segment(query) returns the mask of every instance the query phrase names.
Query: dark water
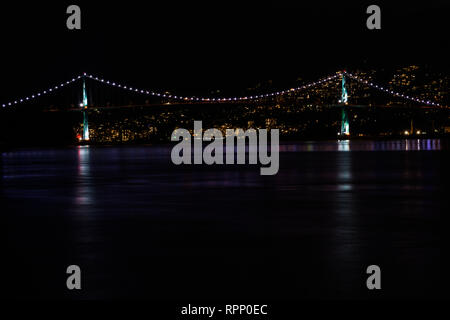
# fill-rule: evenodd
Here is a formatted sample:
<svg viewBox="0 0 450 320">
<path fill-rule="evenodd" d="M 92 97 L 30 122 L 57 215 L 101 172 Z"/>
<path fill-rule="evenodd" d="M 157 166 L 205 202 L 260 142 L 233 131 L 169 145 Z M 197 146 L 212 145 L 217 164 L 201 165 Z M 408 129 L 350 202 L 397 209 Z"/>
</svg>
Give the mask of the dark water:
<svg viewBox="0 0 450 320">
<path fill-rule="evenodd" d="M 439 140 L 404 140 L 400 141 L 308 142 L 280 146 L 280 170 L 276 176 L 259 176 L 259 166 L 175 166 L 170 161 L 170 146 L 106 147 L 78 147 L 55 150 L 21 150 L 2 153 L 1 213 L 7 248 L 2 252 L 6 283 L 2 288 L 11 298 L 62 298 L 66 299 L 119 298 L 206 300 L 229 299 L 246 299 L 257 300 L 317 298 L 369 298 L 448 297 L 446 259 L 449 253 L 446 238 L 449 195 L 446 191 L 448 186 L 450 155 L 444 142 Z M 372 264 L 380 265 L 382 273 L 382 291 L 375 292 L 366 290 L 366 267 Z M 66 269 L 72 263 L 82 268 L 82 290 L 77 292 L 66 290 Z"/>
</svg>

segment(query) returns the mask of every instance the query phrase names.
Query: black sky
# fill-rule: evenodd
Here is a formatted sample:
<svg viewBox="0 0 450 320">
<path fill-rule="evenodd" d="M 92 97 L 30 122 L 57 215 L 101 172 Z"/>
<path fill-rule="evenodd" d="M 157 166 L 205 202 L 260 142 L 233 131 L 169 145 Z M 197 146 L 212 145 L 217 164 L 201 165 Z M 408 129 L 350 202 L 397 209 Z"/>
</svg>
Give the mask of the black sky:
<svg viewBox="0 0 450 320">
<path fill-rule="evenodd" d="M 52 85 L 85 71 L 144 88 L 171 89 L 181 93 L 202 94 L 221 88 L 230 93 L 271 79 L 279 86 L 292 84 L 297 78 L 314 79 L 343 68 L 393 68 L 413 63 L 427 64 L 436 70 L 449 73 L 448 16 L 450 6 L 447 1 L 429 1 L 418 3 L 403 1 L 380 2 L 316 1 L 306 4 L 295 1 L 272 4 L 232 2 L 188 3 L 140 1 L 112 2 L 67 2 L 53 3 L 40 1 L 32 4 L 2 4 L 0 22 L 2 61 L 2 84 L 1 101 L 9 100 Z M 79 4 L 82 12 L 82 31 L 69 31 L 66 27 L 66 7 L 71 4 Z M 369 31 L 366 27 L 366 9 L 369 4 L 378 4 L 382 10 L 382 30 Z"/>
</svg>

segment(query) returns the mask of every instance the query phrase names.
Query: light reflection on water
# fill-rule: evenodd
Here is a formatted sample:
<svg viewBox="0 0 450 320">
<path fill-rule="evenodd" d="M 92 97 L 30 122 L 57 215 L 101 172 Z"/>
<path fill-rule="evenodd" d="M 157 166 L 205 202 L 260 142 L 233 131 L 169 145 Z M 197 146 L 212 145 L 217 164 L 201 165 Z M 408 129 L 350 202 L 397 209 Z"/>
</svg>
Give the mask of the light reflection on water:
<svg viewBox="0 0 450 320">
<path fill-rule="evenodd" d="M 350 140 L 310 142 L 302 142 L 290 144 L 286 143 L 280 145 L 280 152 L 296 152 L 339 151 L 417 151 L 422 151 L 420 150 L 431 151 L 441 150 L 445 149 L 441 145 L 441 139 L 406 139 L 402 140 Z"/>
<path fill-rule="evenodd" d="M 276 176 L 260 176 L 258 166 L 174 166 L 170 160 L 171 146 L 81 147 L 53 150 L 19 150 L 2 153 L 1 211 L 15 231 L 8 234 L 11 250 L 20 252 L 27 265 L 44 273 L 56 264 L 67 266 L 60 252 L 66 252 L 69 260 L 84 266 L 92 280 L 83 297 L 121 297 L 126 293 L 139 297 L 148 297 L 150 286 L 159 297 L 172 298 L 175 290 L 183 298 L 194 296 L 248 293 L 251 297 L 305 296 L 358 297 L 368 293 L 359 278 L 368 264 L 378 263 L 399 279 L 397 291 L 404 295 L 428 294 L 427 286 L 435 285 L 440 278 L 438 250 L 440 214 L 448 201 L 440 195 L 443 168 L 448 165 L 448 153 L 431 151 L 448 149 L 446 143 L 437 139 L 411 140 L 385 141 L 332 141 L 285 143 L 280 146 L 280 170 Z M 417 273 L 430 275 L 431 279 L 401 282 L 406 265 L 415 280 Z M 52 294 L 40 280 L 33 279 L 44 296 Z M 261 285 L 261 275 L 269 282 Z M 395 295 L 388 287 L 385 294 Z"/>
<path fill-rule="evenodd" d="M 89 146 L 78 146 L 77 149 L 77 167 L 78 179 L 76 195 L 75 200 L 75 206 L 81 206 L 88 205 L 93 203 L 93 196 L 92 181 L 89 155 Z"/>
</svg>

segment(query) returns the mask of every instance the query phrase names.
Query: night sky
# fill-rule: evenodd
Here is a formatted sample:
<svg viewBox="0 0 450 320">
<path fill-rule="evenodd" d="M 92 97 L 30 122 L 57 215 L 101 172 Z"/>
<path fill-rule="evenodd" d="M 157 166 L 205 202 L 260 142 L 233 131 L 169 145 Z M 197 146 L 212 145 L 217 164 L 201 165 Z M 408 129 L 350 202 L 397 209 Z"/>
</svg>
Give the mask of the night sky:
<svg viewBox="0 0 450 320">
<path fill-rule="evenodd" d="M 299 4 L 304 1 L 278 2 L 273 5 L 224 1 L 194 4 L 170 2 L 156 4 L 152 1 L 91 2 L 73 2 L 47 3 L 39 1 L 32 4 L 2 4 L 0 22 L 2 45 L 2 82 L 1 101 L 8 101 L 69 79 L 74 75 L 86 72 L 134 86 L 151 89 L 170 89 L 177 93 L 203 95 L 220 88 L 224 94 L 240 93 L 244 89 L 269 80 L 277 87 L 289 86 L 299 78 L 312 80 L 344 68 L 394 68 L 412 63 L 427 64 L 437 71 L 449 73 L 448 17 L 450 5 L 447 1 L 424 1 L 417 3 L 406 1 L 384 2 L 314 1 L 309 4 Z M 367 30 L 366 25 L 366 7 L 371 4 L 379 4 L 382 12 L 382 30 Z M 66 9 L 71 3 L 81 6 L 82 30 L 67 30 L 66 25 Z"/>
</svg>

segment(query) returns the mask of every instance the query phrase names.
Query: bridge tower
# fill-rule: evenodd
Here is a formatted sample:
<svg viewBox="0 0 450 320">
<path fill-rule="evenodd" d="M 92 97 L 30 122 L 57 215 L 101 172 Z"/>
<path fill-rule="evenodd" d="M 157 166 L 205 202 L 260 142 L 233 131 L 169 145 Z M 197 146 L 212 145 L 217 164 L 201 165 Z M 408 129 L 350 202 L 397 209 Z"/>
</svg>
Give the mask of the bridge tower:
<svg viewBox="0 0 450 320">
<path fill-rule="evenodd" d="M 345 75 L 346 74 L 342 73 L 342 87 L 341 98 L 340 102 L 342 105 L 341 125 L 340 134 L 342 136 L 348 136 L 350 133 L 349 128 L 349 124 L 347 108 L 345 107 L 348 103 L 348 95 L 347 90 L 345 84 Z"/>
<path fill-rule="evenodd" d="M 87 94 L 86 91 L 85 78 L 83 78 L 83 101 L 81 105 L 83 109 L 83 115 L 82 134 L 82 140 L 84 141 L 88 141 L 89 139 L 89 133 L 88 114 L 88 110 L 87 112 L 88 104 Z"/>
</svg>

